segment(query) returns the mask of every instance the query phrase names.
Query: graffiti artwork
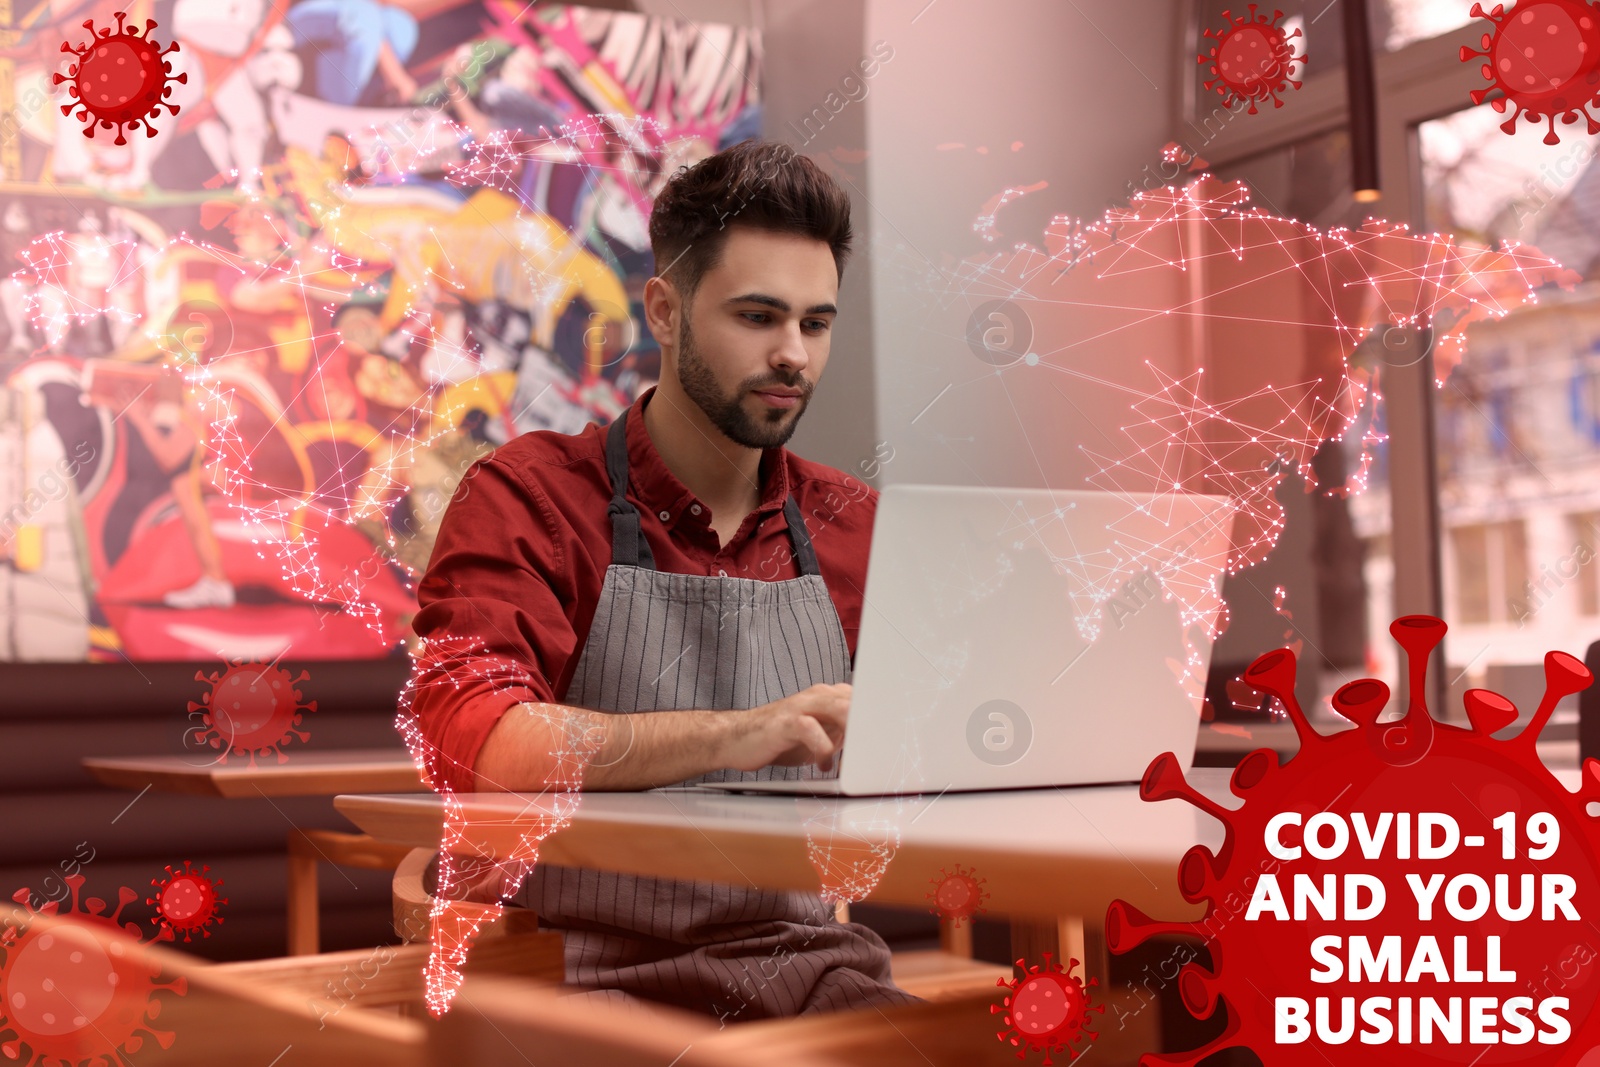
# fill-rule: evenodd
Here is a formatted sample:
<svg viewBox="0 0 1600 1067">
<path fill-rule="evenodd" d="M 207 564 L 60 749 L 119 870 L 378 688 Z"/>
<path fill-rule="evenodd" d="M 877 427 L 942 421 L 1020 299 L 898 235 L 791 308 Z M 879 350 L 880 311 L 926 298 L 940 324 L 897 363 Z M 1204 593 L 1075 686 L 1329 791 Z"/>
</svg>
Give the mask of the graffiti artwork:
<svg viewBox="0 0 1600 1067">
<path fill-rule="evenodd" d="M 93 1 L 37 6 L 10 26 L 0 96 L 15 103 L 0 123 L 0 383 L 0 661 L 349 659 L 400 655 L 437 524 L 469 464 L 515 434 L 608 421 L 655 381 L 660 361 L 637 304 L 652 265 L 646 221 L 654 196 L 675 169 L 759 132 L 759 37 L 751 31 L 626 13 L 486 0 L 301 0 L 288 4 L 161 0 L 115 5 Z M 59 48 L 124 18 L 130 28 L 155 20 L 163 46 L 159 99 L 128 138 L 84 137 L 84 121 L 64 114 L 86 54 Z"/>
</svg>

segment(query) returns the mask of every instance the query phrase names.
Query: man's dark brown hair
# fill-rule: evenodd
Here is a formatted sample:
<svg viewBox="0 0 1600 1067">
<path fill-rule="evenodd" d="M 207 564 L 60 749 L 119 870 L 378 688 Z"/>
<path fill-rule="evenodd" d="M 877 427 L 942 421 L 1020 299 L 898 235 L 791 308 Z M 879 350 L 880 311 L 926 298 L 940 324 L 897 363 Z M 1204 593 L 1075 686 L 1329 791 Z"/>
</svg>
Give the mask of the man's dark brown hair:
<svg viewBox="0 0 1600 1067">
<path fill-rule="evenodd" d="M 692 296 L 702 277 L 718 263 L 731 226 L 736 225 L 814 238 L 829 244 L 840 277 L 851 248 L 850 203 L 846 193 L 810 159 L 783 143 L 746 140 L 676 172 L 656 198 L 648 229 L 657 272 L 672 281 L 686 300 Z"/>
</svg>

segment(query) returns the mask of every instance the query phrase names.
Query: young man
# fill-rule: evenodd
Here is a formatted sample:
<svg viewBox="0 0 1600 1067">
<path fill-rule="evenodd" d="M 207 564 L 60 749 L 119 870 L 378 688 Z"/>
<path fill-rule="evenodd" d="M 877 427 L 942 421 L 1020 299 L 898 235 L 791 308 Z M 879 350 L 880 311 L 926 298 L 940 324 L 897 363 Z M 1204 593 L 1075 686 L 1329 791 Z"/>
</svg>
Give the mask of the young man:
<svg viewBox="0 0 1600 1067">
<path fill-rule="evenodd" d="M 574 736 L 599 738 L 581 780 L 583 789 L 635 790 L 683 782 L 809 777 L 832 770 L 845 725 L 876 493 L 835 469 L 801 459 L 785 449 L 827 364 L 839 284 L 850 243 L 849 199 L 814 163 L 784 146 L 746 141 L 675 175 L 656 200 L 649 231 L 658 271 L 643 294 L 648 322 L 662 349 L 662 378 L 612 423 L 571 435 L 535 431 L 513 440 L 470 470 L 443 520 L 413 623 L 418 636 L 473 652 L 419 679 L 412 710 L 436 756 L 435 784 L 461 790 L 540 791 Z M 819 895 L 637 877 L 539 864 L 517 898 L 565 936 L 569 980 L 607 999 L 645 998 L 741 1020 L 915 1000 L 891 984 L 887 946 L 862 925 L 837 923 Z"/>
</svg>

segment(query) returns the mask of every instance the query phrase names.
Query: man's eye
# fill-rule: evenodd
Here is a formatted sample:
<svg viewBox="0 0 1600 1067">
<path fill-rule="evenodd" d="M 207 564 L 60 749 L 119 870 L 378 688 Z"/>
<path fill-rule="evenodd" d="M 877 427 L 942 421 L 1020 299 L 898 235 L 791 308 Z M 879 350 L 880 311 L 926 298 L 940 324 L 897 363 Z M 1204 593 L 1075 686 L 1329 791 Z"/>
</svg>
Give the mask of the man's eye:
<svg viewBox="0 0 1600 1067">
<path fill-rule="evenodd" d="M 830 324 L 827 320 L 816 319 L 807 321 L 806 328 L 820 332 L 829 328 Z"/>
<path fill-rule="evenodd" d="M 742 315 L 749 321 L 761 323 L 767 322 L 769 317 L 766 313 L 748 312 L 742 313 Z"/>
</svg>

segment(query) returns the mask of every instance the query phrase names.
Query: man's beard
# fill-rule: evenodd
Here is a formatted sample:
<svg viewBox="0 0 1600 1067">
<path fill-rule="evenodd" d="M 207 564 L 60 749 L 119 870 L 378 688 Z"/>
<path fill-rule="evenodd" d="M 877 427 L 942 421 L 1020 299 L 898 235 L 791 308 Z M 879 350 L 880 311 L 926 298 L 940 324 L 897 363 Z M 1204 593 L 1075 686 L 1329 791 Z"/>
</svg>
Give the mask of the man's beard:
<svg viewBox="0 0 1600 1067">
<path fill-rule="evenodd" d="M 740 445 L 758 449 L 782 446 L 791 438 L 808 403 L 813 386 L 797 373 L 787 379 L 779 375 L 758 376 L 743 383 L 728 397 L 720 393 L 714 373 L 696 350 L 686 317 L 680 326 L 677 365 L 680 384 L 685 393 L 723 434 Z M 800 388 L 801 394 L 794 408 L 769 408 L 762 416 L 752 417 L 742 406 L 744 396 L 754 388 Z"/>
</svg>

